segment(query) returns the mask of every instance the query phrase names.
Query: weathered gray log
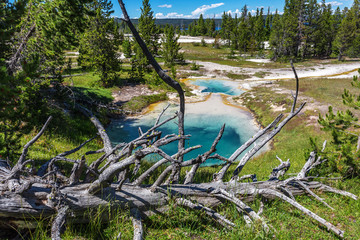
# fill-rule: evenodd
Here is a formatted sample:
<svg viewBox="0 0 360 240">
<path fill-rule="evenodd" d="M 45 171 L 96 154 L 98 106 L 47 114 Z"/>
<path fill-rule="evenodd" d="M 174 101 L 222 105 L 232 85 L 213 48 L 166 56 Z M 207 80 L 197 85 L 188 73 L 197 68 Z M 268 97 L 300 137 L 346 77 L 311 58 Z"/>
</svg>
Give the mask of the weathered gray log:
<svg viewBox="0 0 360 240">
<path fill-rule="evenodd" d="M 197 184 L 189 184 L 185 185 L 179 184 L 168 186 L 161 186 L 162 191 L 152 191 L 147 187 L 143 186 L 141 187 L 135 186 L 125 183 L 120 191 L 115 190 L 117 185 L 113 184 L 94 195 L 88 193 L 89 184 L 80 184 L 63 188 L 59 190 L 63 196 L 67 196 L 67 203 L 72 214 L 68 216 L 69 219 L 74 218 L 82 218 L 83 214 L 89 209 L 106 208 L 121 209 L 136 208 L 144 212 L 162 207 L 168 203 L 169 199 L 168 192 L 171 192 L 173 196 L 192 199 L 204 205 L 213 207 L 222 204 L 217 197 L 208 189 L 220 189 L 233 192 L 242 202 L 249 202 L 254 200 L 259 193 L 265 198 L 272 199 L 279 197 L 273 193 L 281 185 L 285 182 L 277 180 L 272 181 L 243 183 L 224 183 L 216 182 Z M 4 186 L 0 185 L 1 196 L 0 199 L 0 226 L 3 227 L 9 224 L 16 225 L 20 228 L 26 226 L 26 221 L 33 221 L 55 215 L 56 211 L 47 200 L 52 188 L 49 184 L 34 183 L 32 187 L 22 194 L 18 194 L 14 192 L 4 191 Z M 333 192 L 333 189 L 319 182 L 304 182 L 309 189 L 317 189 L 325 191 Z M 288 190 L 295 196 L 307 193 L 302 187 L 288 183 Z M 357 197 L 347 192 L 341 191 L 341 195 L 346 195 L 356 200 Z M 271 192 L 265 191 L 271 189 Z"/>
<path fill-rule="evenodd" d="M 139 211 L 137 208 L 134 208 L 130 210 L 131 215 L 131 219 L 133 223 L 134 233 L 134 235 L 133 240 L 142 240 L 143 238 L 143 226 L 140 212 Z"/>
<path fill-rule="evenodd" d="M 53 222 L 51 230 L 51 239 L 54 240 L 61 240 L 61 235 L 62 229 L 65 223 L 66 219 L 67 212 L 69 208 L 68 206 L 65 206 L 60 208 Z"/>
</svg>

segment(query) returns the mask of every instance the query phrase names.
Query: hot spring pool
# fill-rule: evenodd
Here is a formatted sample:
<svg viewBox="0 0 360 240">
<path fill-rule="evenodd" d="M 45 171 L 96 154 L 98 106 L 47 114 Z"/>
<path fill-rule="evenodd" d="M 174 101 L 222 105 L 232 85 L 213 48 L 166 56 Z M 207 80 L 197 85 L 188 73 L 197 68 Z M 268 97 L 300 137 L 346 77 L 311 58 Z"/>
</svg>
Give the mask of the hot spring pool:
<svg viewBox="0 0 360 240">
<path fill-rule="evenodd" d="M 192 79 L 191 84 L 198 86 L 201 91 L 204 92 L 217 93 L 221 93 L 234 96 L 235 95 L 239 95 L 245 92 L 239 88 L 239 84 L 237 82 L 225 80 L 220 80 L 208 79 L 210 80 L 202 79 L 196 79 L 198 80 L 193 80 Z"/>
<path fill-rule="evenodd" d="M 210 98 L 204 102 L 186 104 L 185 119 L 185 134 L 192 135 L 190 139 L 186 141 L 186 147 L 198 145 L 204 146 L 185 155 L 184 159 L 188 160 L 196 157 L 210 148 L 222 125 L 226 124 L 224 134 L 217 147 L 217 153 L 224 157 L 228 157 L 240 146 L 255 134 L 258 129 L 250 113 L 241 109 L 224 104 L 220 94 L 212 94 Z M 144 132 L 153 126 L 157 117 L 167 103 L 159 103 L 151 113 L 135 118 L 129 118 L 125 120 L 113 120 L 107 129 L 111 141 L 115 144 L 122 142 L 127 142 L 138 137 L 138 128 L 141 127 Z M 216 80 L 214 82 L 210 80 L 196 80 L 194 84 L 204 85 L 208 89 L 217 89 L 218 92 L 225 93 L 234 93 L 228 95 L 239 95 L 234 92 L 241 94 L 243 91 L 237 88 L 237 84 L 230 81 L 226 81 Z M 178 130 L 177 125 L 177 119 L 166 124 L 158 129 L 163 132 L 163 136 L 173 133 L 177 134 Z M 177 142 L 165 146 L 161 148 L 170 155 L 176 153 L 177 149 Z M 162 118 L 163 120 L 172 115 L 179 107 L 173 104 L 167 111 Z M 217 160 L 210 159 L 204 165 L 214 165 L 221 162 Z M 151 155 L 148 160 L 160 160 L 159 156 Z M 221 86 L 225 86 L 223 90 Z M 231 85 L 232 89 L 229 89 Z"/>
</svg>

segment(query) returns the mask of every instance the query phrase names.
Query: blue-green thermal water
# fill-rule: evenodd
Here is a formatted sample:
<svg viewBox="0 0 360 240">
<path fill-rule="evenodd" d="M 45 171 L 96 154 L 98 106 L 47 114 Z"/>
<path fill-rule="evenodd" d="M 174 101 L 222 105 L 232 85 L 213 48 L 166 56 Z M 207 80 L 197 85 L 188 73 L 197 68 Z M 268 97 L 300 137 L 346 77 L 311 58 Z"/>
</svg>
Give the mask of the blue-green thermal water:
<svg viewBox="0 0 360 240">
<path fill-rule="evenodd" d="M 188 160 L 194 158 L 208 150 L 209 150 L 222 125 L 226 124 L 225 130 L 224 134 L 217 147 L 217 153 L 225 157 L 229 157 L 234 151 L 255 134 L 257 128 L 250 114 L 247 112 L 237 108 L 229 106 L 223 103 L 221 96 L 217 94 L 213 94 L 207 101 L 203 102 L 186 104 L 185 127 L 185 134 L 191 134 L 190 139 L 186 141 L 186 147 L 198 145 L 202 145 L 202 148 L 189 153 L 183 159 Z M 153 126 L 158 115 L 167 103 L 161 103 L 156 107 L 154 111 L 146 115 L 136 118 L 129 118 L 125 120 L 114 120 L 107 129 L 110 138 L 114 144 L 121 142 L 127 142 L 138 137 L 138 128 L 141 127 L 143 133 Z M 178 132 L 176 119 L 158 129 L 163 132 L 163 137 L 164 135 Z M 161 148 L 167 153 L 171 155 L 177 152 L 177 141 Z M 172 105 L 163 116 L 162 120 L 173 115 L 176 110 L 178 110 L 178 106 Z M 221 162 L 217 160 L 210 159 L 204 165 L 214 165 Z M 220 86 L 219 81 L 214 82 L 209 80 L 204 80 L 210 85 Z M 160 156 L 153 155 L 148 158 L 150 160 L 159 160 Z M 228 84 L 223 86 L 230 86 Z"/>
<path fill-rule="evenodd" d="M 224 93 L 225 94 L 234 96 L 235 95 L 239 95 L 243 93 L 244 91 L 238 88 L 238 84 L 237 83 L 232 81 L 218 80 L 209 80 L 200 79 L 192 81 L 192 84 L 195 85 L 199 86 L 201 90 L 201 92 L 220 93 Z"/>
</svg>

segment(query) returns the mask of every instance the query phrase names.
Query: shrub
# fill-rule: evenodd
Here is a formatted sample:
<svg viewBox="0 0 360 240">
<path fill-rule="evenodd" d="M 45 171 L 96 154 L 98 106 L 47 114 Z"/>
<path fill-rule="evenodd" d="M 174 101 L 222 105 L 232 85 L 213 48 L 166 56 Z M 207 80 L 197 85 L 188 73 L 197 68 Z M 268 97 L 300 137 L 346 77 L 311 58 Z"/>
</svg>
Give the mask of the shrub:
<svg viewBox="0 0 360 240">
<path fill-rule="evenodd" d="M 324 158 L 328 159 L 327 164 L 324 165 L 325 170 L 329 172 L 337 172 L 346 178 L 350 178 L 360 176 L 360 137 L 359 133 L 360 123 L 358 119 L 349 109 L 344 112 L 339 111 L 335 114 L 331 106 L 325 117 L 320 115 L 319 118 L 319 123 L 324 131 L 330 132 L 332 136 L 332 141 L 322 154 Z M 357 110 L 360 108 L 360 96 L 355 96 L 345 89 L 342 98 L 345 105 Z M 360 82 L 357 76 L 354 76 L 352 85 L 360 90 Z"/>
</svg>

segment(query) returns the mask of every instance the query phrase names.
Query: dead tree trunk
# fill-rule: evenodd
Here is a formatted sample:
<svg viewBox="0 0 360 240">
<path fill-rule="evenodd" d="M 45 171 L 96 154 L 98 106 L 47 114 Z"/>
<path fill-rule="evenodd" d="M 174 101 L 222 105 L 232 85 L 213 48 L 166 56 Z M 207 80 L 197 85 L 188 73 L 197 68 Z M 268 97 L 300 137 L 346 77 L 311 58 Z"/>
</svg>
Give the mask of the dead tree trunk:
<svg viewBox="0 0 360 240">
<path fill-rule="evenodd" d="M 38 175 L 24 167 L 31 161 L 27 155 L 28 150 L 43 134 L 51 119 L 48 120 L 37 136 L 26 145 L 15 167 L 0 162 L 0 228 L 27 228 L 35 221 L 52 216 L 54 217 L 51 234 L 53 239 L 60 239 L 60 230 L 64 225 L 66 219 L 86 221 L 83 217 L 84 213 L 90 209 L 108 208 L 117 209 L 131 209 L 133 225 L 136 239 L 142 239 L 142 217 L 149 213 L 161 211 L 171 200 L 177 204 L 198 211 L 202 211 L 226 228 L 232 228 L 236 225 L 213 209 L 225 201 L 232 203 L 244 216 L 248 223 L 260 222 L 266 232 L 271 230 L 261 216 L 261 208 L 257 213 L 246 204 L 259 196 L 269 199 L 279 199 L 290 204 L 318 222 L 337 235 L 343 237 L 343 231 L 298 203 L 293 196 L 304 194 L 308 194 L 328 206 L 324 201 L 313 192 L 314 189 L 336 193 L 357 200 L 357 196 L 350 193 L 332 188 L 319 182 L 313 181 L 308 177 L 309 171 L 324 162 L 313 153 L 297 176 L 284 180 L 278 180 L 290 168 L 290 161 L 285 162 L 280 159 L 280 165 L 273 170 L 268 181 L 242 183 L 238 180 L 246 178 L 255 179 L 253 175 L 240 177 L 241 171 L 258 150 L 268 142 L 294 117 L 300 112 L 305 103 L 296 108 L 296 102 L 298 95 L 298 79 L 295 73 L 297 87 L 292 109 L 282 121 L 283 114 L 276 118 L 270 125 L 258 132 L 255 136 L 240 147 L 227 159 L 215 153 L 215 149 L 223 134 L 225 125 L 219 132 L 210 149 L 197 157 L 188 161 L 182 161 L 184 155 L 202 146 L 194 146 L 186 149 L 180 144 L 176 154 L 170 156 L 160 148 L 172 142 L 181 142 L 191 137 L 183 132 L 184 103 L 183 94 L 180 94 L 180 113 L 163 121 L 157 120 L 153 127 L 144 132 L 139 130 L 139 137 L 129 142 L 112 146 L 101 122 L 86 108 L 79 106 L 80 110 L 90 117 L 103 141 L 104 148 L 93 152 L 104 152 L 101 157 L 88 166 L 85 162 L 85 155 L 79 160 L 66 158 L 69 154 L 80 150 L 89 140 L 74 149 L 61 154 L 49 160 L 47 164 L 38 169 Z M 216 158 L 224 162 L 223 167 L 214 177 L 213 182 L 193 183 L 194 176 L 198 173 L 199 166 L 211 158 Z M 148 154 L 157 154 L 163 158 L 149 168 L 142 174 L 132 181 L 114 180 L 120 173 L 127 175 L 136 173 Z M 179 121 L 179 134 L 162 135 L 158 128 L 177 117 Z M 169 174 L 176 175 L 183 167 L 191 167 L 182 184 L 165 184 Z M 164 81 L 182 93 L 180 85 L 167 77 L 153 58 L 153 65 Z M 224 182 L 224 177 L 241 153 L 248 149 L 247 154 L 240 160 L 229 182 Z M 152 185 L 143 185 L 145 180 L 164 164 L 169 164 Z M 120 0 L 120 5 L 124 12 L 125 17 L 145 53 L 149 55 L 146 47 L 129 20 L 124 5 Z M 73 164 L 72 172 L 65 174 L 56 166 L 58 161 L 65 161 Z M 257 145 L 249 149 L 254 141 L 260 141 Z M 135 166 L 134 172 L 130 173 L 130 166 Z M 81 175 L 86 176 L 80 180 Z"/>
</svg>

